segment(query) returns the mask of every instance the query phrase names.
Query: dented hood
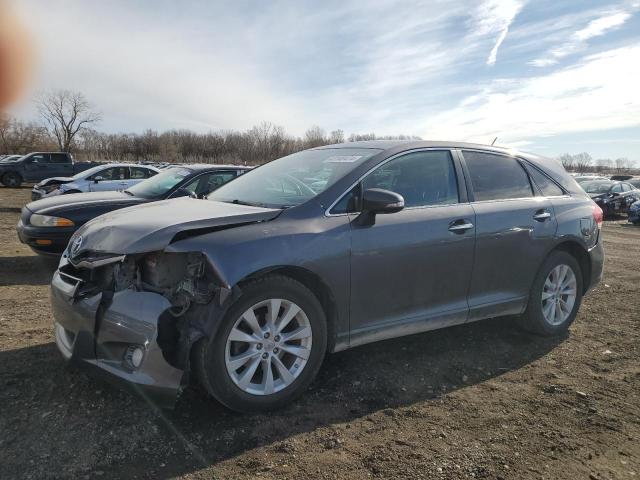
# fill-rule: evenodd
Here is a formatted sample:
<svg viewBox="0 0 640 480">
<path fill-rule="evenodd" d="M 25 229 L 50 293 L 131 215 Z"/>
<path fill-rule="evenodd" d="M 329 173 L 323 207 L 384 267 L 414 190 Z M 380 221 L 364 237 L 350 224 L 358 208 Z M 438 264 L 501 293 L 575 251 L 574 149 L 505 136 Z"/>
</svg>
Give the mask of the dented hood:
<svg viewBox="0 0 640 480">
<path fill-rule="evenodd" d="M 281 210 L 186 198 L 167 200 L 126 208 L 102 215 L 84 225 L 74 235 L 70 243 L 72 257 L 87 250 L 120 254 L 129 254 L 163 250 L 179 232 L 182 235 L 191 230 L 194 234 L 204 233 L 231 226 L 271 220 L 280 214 Z M 79 244 L 79 248 L 73 249 L 74 244 Z"/>
</svg>

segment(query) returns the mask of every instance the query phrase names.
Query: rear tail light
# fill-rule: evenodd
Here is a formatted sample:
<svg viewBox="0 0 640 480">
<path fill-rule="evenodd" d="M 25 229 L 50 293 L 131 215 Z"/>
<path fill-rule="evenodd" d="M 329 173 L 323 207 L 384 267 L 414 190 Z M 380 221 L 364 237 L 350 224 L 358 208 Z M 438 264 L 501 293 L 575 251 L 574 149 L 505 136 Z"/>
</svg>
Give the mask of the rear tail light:
<svg viewBox="0 0 640 480">
<path fill-rule="evenodd" d="M 594 204 L 593 207 L 593 217 L 599 229 L 601 229 L 603 222 L 603 210 L 598 205 Z"/>
</svg>

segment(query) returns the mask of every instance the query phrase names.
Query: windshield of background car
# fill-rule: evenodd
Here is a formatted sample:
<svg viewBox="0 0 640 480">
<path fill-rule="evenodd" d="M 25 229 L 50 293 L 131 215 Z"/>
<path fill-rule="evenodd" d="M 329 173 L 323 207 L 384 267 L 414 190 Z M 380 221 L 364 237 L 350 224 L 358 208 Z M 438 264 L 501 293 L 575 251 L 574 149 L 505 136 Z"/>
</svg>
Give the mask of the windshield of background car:
<svg viewBox="0 0 640 480">
<path fill-rule="evenodd" d="M 168 192 L 181 182 L 186 177 L 191 174 L 191 170 L 184 168 L 171 168 L 149 178 L 127 189 L 128 192 L 138 197 L 145 198 L 156 198 L 162 196 Z"/>
<path fill-rule="evenodd" d="M 587 183 L 582 185 L 583 189 L 588 193 L 597 194 L 607 193 L 613 184 L 613 182 L 608 182 L 595 182 Z"/>
<path fill-rule="evenodd" d="M 369 158 L 382 151 L 378 149 L 341 148 L 333 149 L 305 150 L 273 161 L 245 174 L 223 186 L 208 196 L 208 200 L 245 204 L 275 208 L 283 208 L 299 205 L 315 197 Z"/>
</svg>

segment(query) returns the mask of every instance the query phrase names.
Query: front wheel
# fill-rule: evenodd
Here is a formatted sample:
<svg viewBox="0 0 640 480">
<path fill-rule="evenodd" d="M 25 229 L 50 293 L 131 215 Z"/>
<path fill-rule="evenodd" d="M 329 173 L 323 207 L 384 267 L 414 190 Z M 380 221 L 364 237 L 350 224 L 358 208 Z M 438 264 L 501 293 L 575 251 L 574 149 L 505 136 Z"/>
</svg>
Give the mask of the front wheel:
<svg viewBox="0 0 640 480">
<path fill-rule="evenodd" d="M 567 252 L 555 251 L 550 254 L 544 262 L 533 283 L 526 311 L 519 319 L 520 326 L 529 331 L 546 336 L 558 335 L 567 330 L 575 319 L 582 300 L 583 284 L 582 273 L 579 265 L 575 258 Z"/>
<path fill-rule="evenodd" d="M 12 172 L 8 172 L 3 175 L 2 180 L 3 185 L 7 187 L 16 188 L 20 186 L 22 182 L 22 178 L 18 173 Z"/>
<path fill-rule="evenodd" d="M 264 411 L 279 408 L 289 403 L 305 391 L 318 372 L 325 354 L 327 339 L 326 319 L 319 301 L 306 287 L 291 278 L 278 275 L 271 275 L 253 281 L 244 286 L 242 296 L 230 308 L 213 338 L 199 345 L 195 351 L 196 371 L 202 384 L 210 394 L 230 409 L 242 412 Z"/>
</svg>

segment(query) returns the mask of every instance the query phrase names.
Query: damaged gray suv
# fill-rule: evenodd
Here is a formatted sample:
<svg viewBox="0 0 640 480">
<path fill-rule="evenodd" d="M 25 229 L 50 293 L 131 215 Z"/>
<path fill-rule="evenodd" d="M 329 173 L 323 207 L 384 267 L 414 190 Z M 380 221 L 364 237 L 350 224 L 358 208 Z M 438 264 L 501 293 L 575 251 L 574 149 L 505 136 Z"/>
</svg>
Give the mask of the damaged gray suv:
<svg viewBox="0 0 640 480">
<path fill-rule="evenodd" d="M 362 344 L 498 316 L 512 315 L 523 328 L 548 336 L 564 332 L 575 318 L 583 295 L 601 280 L 604 255 L 600 233 L 602 212 L 557 162 L 500 148 L 458 143 L 384 141 L 351 143 L 311 149 L 270 162 L 221 187 L 204 200 L 185 198 L 132 207 L 98 217 L 77 231 L 67 247 L 51 285 L 56 342 L 64 357 L 101 372 L 168 407 L 191 379 L 197 379 L 210 394 L 232 410 L 258 411 L 281 407 L 303 392 L 315 377 L 326 354 Z"/>
</svg>

